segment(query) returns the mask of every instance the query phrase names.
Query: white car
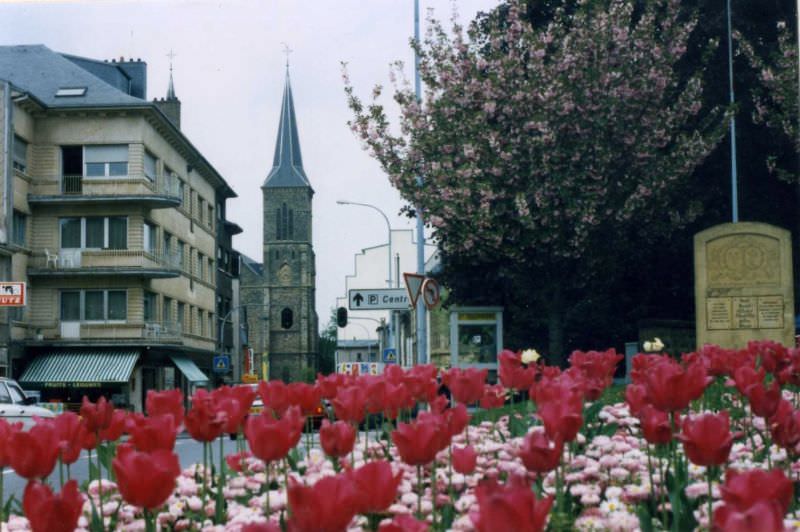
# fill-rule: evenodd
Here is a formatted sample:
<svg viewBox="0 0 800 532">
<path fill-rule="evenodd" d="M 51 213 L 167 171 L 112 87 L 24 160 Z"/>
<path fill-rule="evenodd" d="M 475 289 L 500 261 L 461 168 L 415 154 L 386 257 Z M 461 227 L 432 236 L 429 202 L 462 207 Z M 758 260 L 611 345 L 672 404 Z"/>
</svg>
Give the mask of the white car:
<svg viewBox="0 0 800 532">
<path fill-rule="evenodd" d="M 35 424 L 33 417 L 46 418 L 51 418 L 56 416 L 53 412 L 45 408 L 36 405 L 36 398 L 32 397 L 27 397 L 16 381 L 4 378 L 0 378 L 0 417 L 10 423 L 23 422 L 23 429 L 28 429 Z"/>
</svg>

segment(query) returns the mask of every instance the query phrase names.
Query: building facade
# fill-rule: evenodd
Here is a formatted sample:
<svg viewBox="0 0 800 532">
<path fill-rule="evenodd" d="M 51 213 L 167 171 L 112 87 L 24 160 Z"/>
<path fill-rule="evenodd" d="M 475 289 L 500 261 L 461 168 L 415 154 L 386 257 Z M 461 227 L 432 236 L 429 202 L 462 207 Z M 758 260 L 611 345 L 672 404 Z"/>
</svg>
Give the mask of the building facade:
<svg viewBox="0 0 800 532">
<path fill-rule="evenodd" d="M 272 168 L 262 185 L 263 205 L 263 252 L 260 263 L 250 259 L 244 259 L 241 283 L 242 301 L 247 307 L 249 337 L 251 346 L 268 368 L 269 378 L 291 381 L 313 378 L 316 367 L 318 344 L 318 320 L 315 308 L 315 259 L 312 234 L 312 206 L 313 190 L 303 168 L 291 87 L 287 70 Z"/>
<path fill-rule="evenodd" d="M 141 411 L 147 390 L 180 387 L 186 394 L 208 384 L 217 335 L 220 240 L 225 241 L 224 203 L 235 195 L 222 177 L 180 130 L 180 106 L 171 81 L 167 99 L 146 101 L 146 64 L 140 60 L 98 61 L 61 54 L 40 45 L 0 47 L 0 80 L 5 150 L 14 160 L 0 160 L 5 190 L 0 239 L 1 277 L 28 283 L 28 306 L 4 312 L 6 338 L 0 337 L 9 351 L 6 372 L 28 388 L 42 390 L 42 398 L 77 403 L 83 395 L 113 397 L 117 403 Z"/>
</svg>

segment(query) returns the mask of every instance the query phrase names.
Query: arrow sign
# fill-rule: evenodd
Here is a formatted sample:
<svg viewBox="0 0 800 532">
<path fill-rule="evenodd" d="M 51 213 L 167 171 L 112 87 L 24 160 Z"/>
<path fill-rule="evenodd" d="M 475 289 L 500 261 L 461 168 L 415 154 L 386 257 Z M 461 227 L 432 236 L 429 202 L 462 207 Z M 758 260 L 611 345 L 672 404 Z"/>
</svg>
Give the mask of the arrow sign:
<svg viewBox="0 0 800 532">
<path fill-rule="evenodd" d="M 401 288 L 395 289 L 351 289 L 348 293 L 348 305 L 350 310 L 407 310 L 410 305 L 408 296 L 405 290 Z"/>
<path fill-rule="evenodd" d="M 415 307 L 420 294 L 422 285 L 425 279 L 423 275 L 412 273 L 404 273 L 404 278 L 409 298 L 411 302 L 411 306 Z"/>
</svg>

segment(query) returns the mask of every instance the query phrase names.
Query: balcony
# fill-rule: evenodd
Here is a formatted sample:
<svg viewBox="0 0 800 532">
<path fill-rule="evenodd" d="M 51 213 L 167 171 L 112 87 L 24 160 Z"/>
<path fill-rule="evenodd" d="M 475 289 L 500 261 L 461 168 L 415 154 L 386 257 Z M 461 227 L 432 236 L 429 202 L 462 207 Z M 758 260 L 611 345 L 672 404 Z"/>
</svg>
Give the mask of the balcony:
<svg viewBox="0 0 800 532">
<path fill-rule="evenodd" d="M 151 278 L 172 278 L 180 276 L 182 270 L 180 258 L 177 254 L 146 250 L 90 249 L 63 249 L 52 253 L 47 250 L 36 252 L 29 259 L 28 273 L 29 277 L 70 277 L 115 276 L 133 276 Z"/>
<path fill-rule="evenodd" d="M 137 323 L 83 322 L 73 322 L 61 321 L 54 327 L 29 327 L 26 337 L 26 344 L 33 345 L 82 346 L 87 345 L 157 345 L 161 344 L 178 345 L 183 345 L 182 327 L 178 322 L 170 321 L 149 321 Z"/>
<path fill-rule="evenodd" d="M 175 178 L 163 176 L 154 181 L 142 176 L 133 176 L 117 178 L 101 178 L 66 175 L 57 180 L 33 183 L 28 198 L 29 203 L 37 205 L 51 204 L 66 205 L 78 205 L 94 203 L 132 203 L 143 204 L 151 208 L 171 208 L 180 206 L 182 202 L 181 191 L 179 187 L 179 181 Z"/>
</svg>

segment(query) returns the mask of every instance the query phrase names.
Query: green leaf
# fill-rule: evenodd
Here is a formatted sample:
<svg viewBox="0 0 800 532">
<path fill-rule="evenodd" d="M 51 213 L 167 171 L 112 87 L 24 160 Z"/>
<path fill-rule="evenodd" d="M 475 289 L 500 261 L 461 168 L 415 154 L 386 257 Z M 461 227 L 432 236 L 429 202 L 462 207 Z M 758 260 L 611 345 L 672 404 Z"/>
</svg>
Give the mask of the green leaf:
<svg viewBox="0 0 800 532">
<path fill-rule="evenodd" d="M 509 430 L 512 437 L 521 437 L 528 433 L 529 425 L 524 418 L 519 418 L 512 415 L 509 419 Z"/>
<path fill-rule="evenodd" d="M 653 520 L 649 508 L 647 504 L 640 504 L 637 510 L 637 514 L 639 521 L 641 532 L 653 532 L 653 526 L 652 522 Z"/>
<path fill-rule="evenodd" d="M 443 506 L 440 510 L 440 516 L 441 520 L 439 524 L 440 524 L 442 530 L 446 530 L 450 529 L 455 518 L 456 512 L 454 506 L 450 504 Z"/>
</svg>

